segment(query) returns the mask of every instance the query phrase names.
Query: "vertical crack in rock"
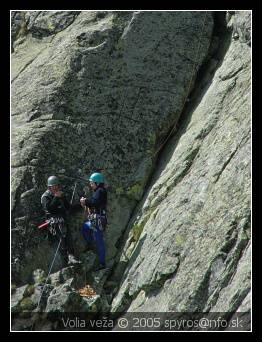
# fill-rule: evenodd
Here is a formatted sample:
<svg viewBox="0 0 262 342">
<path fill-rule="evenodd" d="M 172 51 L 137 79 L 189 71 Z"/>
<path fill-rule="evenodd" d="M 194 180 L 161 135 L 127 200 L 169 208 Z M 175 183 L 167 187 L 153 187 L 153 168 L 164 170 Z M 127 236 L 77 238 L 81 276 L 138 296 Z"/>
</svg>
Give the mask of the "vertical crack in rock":
<svg viewBox="0 0 262 342">
<path fill-rule="evenodd" d="M 121 311 L 121 297 L 137 295 L 142 288 L 150 288 L 151 283 L 147 274 L 160 266 L 157 261 L 158 250 L 166 246 L 165 239 L 170 239 L 169 245 L 176 235 L 180 245 L 173 244 L 173 248 L 180 250 L 180 265 L 173 287 L 164 288 L 160 290 L 154 300 L 150 299 L 139 308 L 143 311 L 150 307 L 152 311 L 157 302 L 164 311 L 169 309 L 182 311 L 209 310 L 216 305 L 216 301 L 223 289 L 228 287 L 238 273 L 242 253 L 248 244 L 249 238 L 239 224 L 231 226 L 231 233 L 226 233 L 228 225 L 231 220 L 238 222 L 250 215 L 249 191 L 250 135 L 250 105 L 248 95 L 250 91 L 250 54 L 248 45 L 232 40 L 232 25 L 230 20 L 226 21 L 225 13 L 216 14 L 216 25 L 213 32 L 213 43 L 209 57 L 201 67 L 201 72 L 187 104 L 179 120 L 176 135 L 172 137 L 156 163 L 156 171 L 151 177 L 142 200 L 135 209 L 122 241 L 117 265 L 112 276 L 121 279 L 119 289 L 112 303 L 112 311 Z M 247 278 L 241 296 L 231 309 L 235 310 L 250 289 Z M 141 227 L 140 238 L 133 244 L 132 237 L 137 227 Z M 246 53 L 239 60 L 236 56 L 243 47 Z M 185 270 L 188 266 L 196 272 L 195 277 Z M 157 212 L 154 218 L 144 220 L 153 211 Z M 132 311 L 136 304 L 135 297 L 129 304 Z M 136 254 L 136 250 L 140 240 L 144 242 Z M 243 119 L 241 126 L 236 125 L 241 115 Z M 157 242 L 156 237 L 162 235 L 162 240 Z M 219 242 L 224 246 L 220 252 Z M 221 195 L 221 199 L 216 195 L 217 191 Z M 208 245 L 209 231 L 211 240 Z M 241 12 L 234 15 L 242 16 Z M 132 288 L 128 285 L 132 281 Z"/>
</svg>

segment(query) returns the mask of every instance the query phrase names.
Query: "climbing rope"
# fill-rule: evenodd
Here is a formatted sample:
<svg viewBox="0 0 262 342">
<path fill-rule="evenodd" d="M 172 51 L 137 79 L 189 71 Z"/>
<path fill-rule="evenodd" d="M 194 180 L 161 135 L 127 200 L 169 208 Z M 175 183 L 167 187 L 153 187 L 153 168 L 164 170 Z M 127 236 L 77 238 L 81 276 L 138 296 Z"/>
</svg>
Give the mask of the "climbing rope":
<svg viewBox="0 0 262 342">
<path fill-rule="evenodd" d="M 40 304 L 40 302 L 42 298 L 43 293 L 47 283 L 49 277 L 52 269 L 53 267 L 54 262 L 56 258 L 60 245 L 62 241 L 62 236 L 59 241 L 58 246 L 57 248 L 53 259 L 47 276 L 42 290 L 41 293 L 40 297 L 38 301 L 37 308 L 37 310 Z"/>
<path fill-rule="evenodd" d="M 61 237 L 53 259 L 47 276 L 43 287 L 41 291 L 41 294 L 37 304 L 36 310 L 38 309 L 42 298 L 42 296 L 44 292 L 45 286 L 46 288 L 47 282 L 49 277 L 55 260 L 61 243 L 62 239 L 62 237 Z M 30 330 L 32 331 L 33 330 L 35 326 L 35 322 L 33 322 Z"/>
<path fill-rule="evenodd" d="M 191 86 L 193 79 L 195 69 L 199 62 L 199 53 L 202 39 L 207 15 L 207 11 L 206 10 L 205 14 L 202 27 L 200 36 L 199 36 L 197 52 L 196 53 L 196 58 L 194 62 L 191 74 L 190 82 L 189 82 L 187 91 L 184 99 L 182 108 L 184 108 L 186 101 L 187 101 Z M 160 150 L 164 147 L 176 128 L 176 120 L 174 124 L 171 126 L 173 126 L 170 132 L 164 141 L 155 152 L 154 156 L 158 154 Z"/>
</svg>

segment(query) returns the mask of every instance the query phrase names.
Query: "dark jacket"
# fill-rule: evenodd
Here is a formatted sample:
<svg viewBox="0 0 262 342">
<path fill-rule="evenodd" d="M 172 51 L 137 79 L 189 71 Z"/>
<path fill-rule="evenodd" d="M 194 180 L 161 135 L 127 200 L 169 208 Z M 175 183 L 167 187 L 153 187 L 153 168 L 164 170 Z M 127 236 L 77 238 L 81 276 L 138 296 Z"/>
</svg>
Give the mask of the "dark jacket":
<svg viewBox="0 0 262 342">
<path fill-rule="evenodd" d="M 45 212 L 46 216 L 46 218 L 55 217 L 62 217 L 65 219 L 67 215 L 67 213 L 68 209 L 69 211 L 70 205 L 66 198 L 63 196 L 60 198 L 53 195 L 50 190 L 46 190 L 44 194 L 42 195 L 41 200 L 42 207 Z"/>
<path fill-rule="evenodd" d="M 106 210 L 107 200 L 107 191 L 102 185 L 98 186 L 96 190 L 94 190 L 94 192 L 91 198 L 90 199 L 86 199 L 86 205 L 87 207 L 95 209 L 95 212 L 98 213 L 103 210 Z"/>
</svg>

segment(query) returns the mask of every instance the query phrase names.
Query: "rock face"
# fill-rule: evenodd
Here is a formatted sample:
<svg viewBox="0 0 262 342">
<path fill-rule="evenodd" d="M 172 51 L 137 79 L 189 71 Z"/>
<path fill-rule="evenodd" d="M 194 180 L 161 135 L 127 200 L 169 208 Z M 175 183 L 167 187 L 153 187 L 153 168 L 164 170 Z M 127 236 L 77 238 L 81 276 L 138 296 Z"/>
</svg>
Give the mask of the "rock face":
<svg viewBox="0 0 262 342">
<path fill-rule="evenodd" d="M 46 271 L 53 251 L 31 223 L 42 214 L 39 201 L 48 175 L 60 173 L 71 177 L 86 177 L 94 167 L 103 167 L 109 188 L 109 227 L 106 233 L 107 260 L 113 266 L 110 273 L 93 273 L 89 281 L 97 288 L 98 297 L 86 303 L 73 289 L 83 279 L 75 269 L 61 270 L 51 276 L 44 306 L 46 311 L 109 311 L 120 316 L 123 312 L 220 312 L 228 319 L 228 313 L 250 312 L 251 289 L 250 280 L 251 246 L 250 242 L 251 228 L 250 200 L 251 130 L 250 88 L 251 84 L 251 12 L 139 12 L 13 12 L 12 17 L 12 227 L 13 280 L 22 285 L 26 284 L 37 267 Z M 72 215 L 69 222 L 78 252 L 82 259 L 86 274 L 90 273 L 95 262 L 94 255 L 84 253 L 84 244 L 78 231 L 83 215 L 79 212 Z M 12 299 L 14 313 L 27 305 L 32 311 L 35 307 L 35 298 L 26 285 L 15 290 Z M 64 177 L 64 190 L 69 197 L 75 181 Z M 76 189 L 79 194 L 83 191 L 85 184 L 79 182 Z M 35 272 L 34 277 L 38 279 L 42 273 Z M 58 260 L 56 271 L 61 267 Z"/>
<path fill-rule="evenodd" d="M 161 311 L 194 312 L 198 311 L 235 312 L 248 299 L 244 310 L 250 310 L 250 140 L 250 63 L 249 32 L 250 13 L 240 12 L 233 15 L 227 25 L 224 44 L 225 54 L 216 57 L 218 66 L 209 84 L 199 84 L 191 104 L 184 114 L 184 119 L 176 135 L 170 140 L 163 153 L 149 187 L 131 220 L 127 240 L 122 250 L 119 263 L 114 275 L 118 278 L 126 264 L 120 288 L 112 303 L 112 311 Z M 231 27 L 236 31 L 242 32 L 242 39 L 231 38 Z"/>
<path fill-rule="evenodd" d="M 15 13 L 12 27 L 13 38 L 18 37 L 13 43 L 14 51 L 12 55 L 12 181 L 13 259 L 18 261 L 13 269 L 17 279 L 27 280 L 32 261 L 42 262 L 35 251 L 43 239 L 30 222 L 41 215 L 40 198 L 46 187 L 46 180 L 49 175 L 56 174 L 63 169 L 66 176 L 88 176 L 94 167 L 101 166 L 105 169 L 106 180 L 110 186 L 109 199 L 109 212 L 110 224 L 107 236 L 107 260 L 113 259 L 117 251 L 116 243 L 124 230 L 134 208 L 142 196 L 147 182 L 154 168 L 156 146 L 179 118 L 189 89 L 193 87 L 195 76 L 209 49 L 213 25 L 213 13 L 194 12 L 50 12 L 26 12 L 25 14 Z M 63 178 L 66 193 L 70 196 L 75 182 Z M 80 221 L 71 228 L 79 235 Z M 79 184 L 78 191 L 82 190 L 84 184 Z M 23 255 L 26 248 L 28 256 Z"/>
</svg>

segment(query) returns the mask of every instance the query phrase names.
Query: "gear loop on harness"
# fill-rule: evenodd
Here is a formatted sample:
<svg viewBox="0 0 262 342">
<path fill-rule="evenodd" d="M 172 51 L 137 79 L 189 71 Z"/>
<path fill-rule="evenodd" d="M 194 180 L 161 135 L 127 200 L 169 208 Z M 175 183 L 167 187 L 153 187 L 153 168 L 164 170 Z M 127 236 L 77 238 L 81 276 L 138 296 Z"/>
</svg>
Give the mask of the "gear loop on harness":
<svg viewBox="0 0 262 342">
<path fill-rule="evenodd" d="M 57 229 L 58 229 L 62 237 L 65 237 L 64 226 L 64 222 L 65 222 L 63 218 L 61 217 L 51 217 L 49 220 L 49 231 L 53 236 L 57 235 Z"/>
<path fill-rule="evenodd" d="M 107 225 L 107 218 L 106 211 L 104 210 L 100 210 L 100 214 L 92 212 L 90 208 L 86 207 L 85 208 L 85 214 L 84 221 L 90 221 L 91 224 L 89 228 L 96 232 L 97 228 L 102 231 L 105 231 L 105 229 Z"/>
</svg>

